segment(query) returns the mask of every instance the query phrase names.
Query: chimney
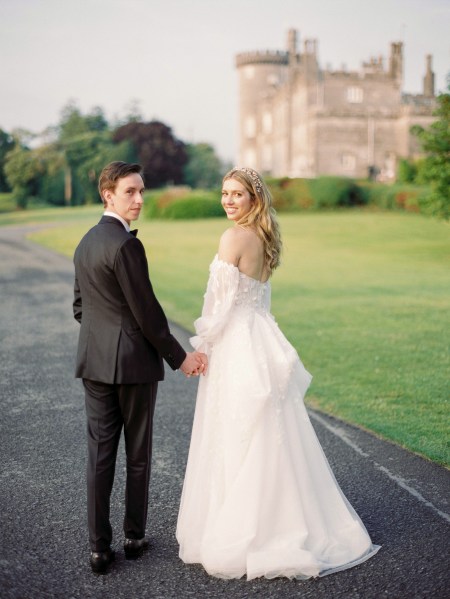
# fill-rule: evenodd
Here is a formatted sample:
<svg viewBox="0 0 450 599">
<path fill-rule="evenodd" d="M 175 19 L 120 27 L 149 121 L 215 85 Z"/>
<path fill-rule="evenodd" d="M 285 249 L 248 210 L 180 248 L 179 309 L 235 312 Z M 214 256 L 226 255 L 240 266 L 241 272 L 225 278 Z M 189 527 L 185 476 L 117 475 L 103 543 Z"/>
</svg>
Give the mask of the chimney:
<svg viewBox="0 0 450 599">
<path fill-rule="evenodd" d="M 435 75 L 432 69 L 432 55 L 426 55 L 426 70 L 425 75 L 423 79 L 423 95 L 426 97 L 434 97 L 435 93 Z"/>
</svg>

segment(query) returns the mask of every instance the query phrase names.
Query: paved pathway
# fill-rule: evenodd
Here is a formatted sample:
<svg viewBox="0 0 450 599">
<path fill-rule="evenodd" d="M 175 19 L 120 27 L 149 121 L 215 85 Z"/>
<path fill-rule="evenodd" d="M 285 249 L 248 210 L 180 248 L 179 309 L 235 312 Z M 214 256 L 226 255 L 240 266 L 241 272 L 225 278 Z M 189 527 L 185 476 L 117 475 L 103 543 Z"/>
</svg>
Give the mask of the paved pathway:
<svg viewBox="0 0 450 599">
<path fill-rule="evenodd" d="M 450 472 L 369 434 L 324 415 L 311 412 L 312 420 L 342 489 L 363 520 L 375 542 L 384 546 L 375 557 L 358 567 L 317 580 L 303 581 L 276 580 L 226 581 L 211 578 L 198 566 L 185 566 L 177 557 L 175 525 L 194 407 L 197 381 L 169 371 L 157 401 L 149 526 L 153 547 L 140 561 L 127 563 L 121 549 L 121 521 L 123 513 L 124 460 L 121 446 L 112 504 L 112 518 L 119 555 L 110 575 L 96 578 L 89 570 L 85 512 L 85 422 L 81 384 L 72 377 L 78 326 L 71 318 L 72 266 L 69 261 L 23 239 L 24 228 L 4 227 L 0 229 L 0 593 L 1 599 L 88 598 L 199 598 L 296 597 L 320 599 L 439 598 L 450 597 L 450 582 L 448 558 Z M 173 326 L 176 336 L 187 346 L 187 332 Z"/>
</svg>

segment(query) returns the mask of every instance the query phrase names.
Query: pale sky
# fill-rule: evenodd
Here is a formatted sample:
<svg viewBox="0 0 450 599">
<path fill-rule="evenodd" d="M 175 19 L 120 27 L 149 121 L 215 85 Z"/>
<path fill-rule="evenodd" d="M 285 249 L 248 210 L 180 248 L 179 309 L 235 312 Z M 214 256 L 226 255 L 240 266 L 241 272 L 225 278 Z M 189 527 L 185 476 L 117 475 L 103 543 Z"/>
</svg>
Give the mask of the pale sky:
<svg viewBox="0 0 450 599">
<path fill-rule="evenodd" d="M 61 109 L 71 99 L 76 100 L 84 114 L 95 106 L 102 106 L 108 119 L 124 117 L 131 102 L 136 100 L 145 120 L 158 119 L 172 127 L 175 134 L 185 142 L 210 142 L 223 159 L 234 161 L 237 154 L 237 74 L 234 66 L 236 53 L 252 50 L 286 50 L 287 29 L 294 28 L 299 32 L 301 50 L 304 38 L 317 38 L 320 65 L 338 68 L 344 63 L 348 69 L 356 69 L 373 55 L 388 57 L 391 41 L 404 41 L 404 92 L 421 93 L 425 67 L 425 54 L 432 54 L 437 90 L 445 91 L 447 74 L 450 70 L 450 2 L 446 0 L 93 0 L 0 0 L 0 128 L 9 131 L 19 126 L 37 133 L 59 121 Z"/>
</svg>

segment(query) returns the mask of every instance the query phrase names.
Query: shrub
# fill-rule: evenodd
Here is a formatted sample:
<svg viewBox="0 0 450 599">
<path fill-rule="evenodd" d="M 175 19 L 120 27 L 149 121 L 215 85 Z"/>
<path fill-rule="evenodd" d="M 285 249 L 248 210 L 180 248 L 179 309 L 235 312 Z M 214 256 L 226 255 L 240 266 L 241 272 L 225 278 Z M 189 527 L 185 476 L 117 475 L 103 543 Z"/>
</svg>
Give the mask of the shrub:
<svg viewBox="0 0 450 599">
<path fill-rule="evenodd" d="M 345 207 L 360 206 L 368 203 L 368 196 L 363 187 L 359 186 L 351 179 L 341 177 L 329 176 L 322 176 L 310 181 L 310 188 L 315 208 L 320 209 L 326 208 Z"/>
<path fill-rule="evenodd" d="M 415 184 L 424 186 L 425 185 L 429 185 L 430 183 L 429 173 L 427 169 L 427 164 L 425 158 L 417 159 L 416 163 L 417 173 L 414 182 Z"/>
<path fill-rule="evenodd" d="M 273 198 L 274 206 L 277 211 L 294 211 L 311 208 L 313 205 L 313 200 L 311 194 L 309 185 L 307 180 L 299 178 L 291 179 L 286 177 L 281 179 L 270 178 L 266 178 L 266 182 L 271 192 Z"/>
<path fill-rule="evenodd" d="M 400 159 L 398 164 L 397 173 L 397 181 L 403 183 L 410 182 L 414 181 L 417 175 L 417 165 L 413 161 L 406 159 Z"/>
<path fill-rule="evenodd" d="M 385 184 L 372 182 L 360 182 L 360 185 L 365 191 L 369 204 L 382 209 L 391 209 L 395 208 L 395 195 L 393 187 Z"/>
<path fill-rule="evenodd" d="M 27 206 L 31 198 L 27 190 L 27 189 L 20 187 L 16 187 L 13 192 L 13 198 L 14 196 L 16 202 L 17 208 L 22 209 L 28 208 L 27 207 Z"/>
<path fill-rule="evenodd" d="M 65 205 L 65 189 L 64 172 L 60 170 L 53 175 L 54 176 L 46 175 L 39 180 L 38 195 L 41 200 L 52 205 Z"/>
<path fill-rule="evenodd" d="M 158 193 L 158 206 L 162 209 L 169 205 L 174 201 L 178 199 L 186 198 L 191 191 L 191 187 L 182 186 L 177 187 L 172 187 L 166 188 Z"/>
<path fill-rule="evenodd" d="M 224 215 L 224 212 L 221 203 L 216 199 L 197 197 L 193 196 L 176 200 L 173 202 L 165 209 L 163 214 L 165 218 L 172 219 L 187 219 L 200 218 L 219 217 Z"/>
<path fill-rule="evenodd" d="M 291 201 L 292 205 L 294 205 L 298 208 L 302 210 L 312 208 L 314 205 L 314 200 L 311 191 L 310 181 L 306 179 L 292 179 L 288 186 L 286 188 L 286 194 L 288 202 Z"/>
<path fill-rule="evenodd" d="M 354 180 L 340 177 L 324 176 L 316 179 L 264 178 L 272 194 L 275 209 L 280 212 L 288 212 L 315 209 L 330 209 L 344 207 L 355 207 L 368 205 L 385 210 L 401 210 L 425 213 L 429 210 L 428 205 L 429 187 L 410 184 L 388 184 L 364 180 Z M 144 214 L 148 218 L 187 219 L 217 217 L 224 216 L 220 200 L 220 191 L 191 190 L 187 187 L 171 187 L 145 193 Z"/>
<path fill-rule="evenodd" d="M 182 188 L 169 188 L 146 194 L 145 199 L 145 217 L 152 218 L 183 219 L 205 218 L 223 216 L 224 212 L 220 202 L 220 195 L 218 191 L 214 192 L 198 190 L 193 191 L 186 187 Z"/>
<path fill-rule="evenodd" d="M 150 192 L 146 192 L 144 195 L 144 207 L 143 212 L 146 218 L 152 219 L 153 218 L 158 218 L 160 215 L 160 210 L 158 204 L 158 197 L 161 192 L 155 191 Z"/>
<path fill-rule="evenodd" d="M 360 183 L 365 188 L 368 198 L 369 204 L 383 209 L 392 210 L 404 210 L 414 212 L 424 212 L 426 201 L 428 194 L 429 188 L 425 186 L 420 186 L 408 184 L 400 184 L 388 185 L 380 183 Z"/>
</svg>

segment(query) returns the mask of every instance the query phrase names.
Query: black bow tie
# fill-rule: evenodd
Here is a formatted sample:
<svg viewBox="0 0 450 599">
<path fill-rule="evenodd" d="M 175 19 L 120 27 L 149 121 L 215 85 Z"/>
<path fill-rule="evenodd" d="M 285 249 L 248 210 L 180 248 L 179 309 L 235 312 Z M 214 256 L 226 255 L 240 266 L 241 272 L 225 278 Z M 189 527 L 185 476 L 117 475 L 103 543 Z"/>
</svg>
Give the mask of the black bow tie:
<svg viewBox="0 0 450 599">
<path fill-rule="evenodd" d="M 131 234 L 136 237 L 138 232 L 138 229 L 134 229 L 136 230 L 130 230 L 130 234 Z"/>
</svg>

